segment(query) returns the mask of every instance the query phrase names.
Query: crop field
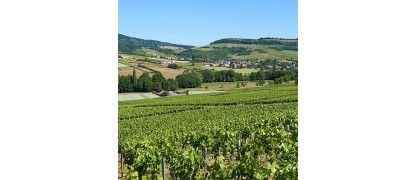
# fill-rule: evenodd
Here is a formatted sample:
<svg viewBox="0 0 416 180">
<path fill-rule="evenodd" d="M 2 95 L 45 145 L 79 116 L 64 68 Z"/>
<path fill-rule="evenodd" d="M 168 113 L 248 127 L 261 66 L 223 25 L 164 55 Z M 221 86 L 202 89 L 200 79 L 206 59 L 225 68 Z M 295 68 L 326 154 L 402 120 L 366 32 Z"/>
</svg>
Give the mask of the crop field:
<svg viewBox="0 0 416 180">
<path fill-rule="evenodd" d="M 122 163 L 120 157 L 119 175 L 126 179 L 162 179 L 163 173 L 167 179 L 297 179 L 298 146 L 297 142 L 298 130 L 298 95 L 297 86 L 292 84 L 251 88 L 231 89 L 220 93 L 216 93 L 148 99 L 133 101 L 119 101 L 118 129 L 119 151 L 123 158 Z"/>
<path fill-rule="evenodd" d="M 246 74 L 250 74 L 252 72 L 256 72 L 260 70 L 254 69 L 243 68 L 241 69 L 235 69 L 224 67 L 215 67 L 207 66 L 203 66 L 203 68 L 208 69 L 212 69 L 216 71 L 227 70 L 232 70 L 238 73 Z"/>
<path fill-rule="evenodd" d="M 138 93 L 119 93 L 118 95 L 118 99 L 119 101 L 134 100 L 144 99 L 145 98 Z"/>
<path fill-rule="evenodd" d="M 119 63 L 118 62 L 118 67 L 129 67 L 129 66 Z"/>
<path fill-rule="evenodd" d="M 223 91 L 212 90 L 208 90 L 194 91 L 190 90 L 189 93 L 191 95 L 199 94 L 214 93 L 221 92 Z"/>
<path fill-rule="evenodd" d="M 118 101 L 122 101 L 135 100 L 148 99 L 152 98 L 156 98 L 160 97 L 156 95 L 151 93 L 119 93 L 118 96 Z"/>
</svg>

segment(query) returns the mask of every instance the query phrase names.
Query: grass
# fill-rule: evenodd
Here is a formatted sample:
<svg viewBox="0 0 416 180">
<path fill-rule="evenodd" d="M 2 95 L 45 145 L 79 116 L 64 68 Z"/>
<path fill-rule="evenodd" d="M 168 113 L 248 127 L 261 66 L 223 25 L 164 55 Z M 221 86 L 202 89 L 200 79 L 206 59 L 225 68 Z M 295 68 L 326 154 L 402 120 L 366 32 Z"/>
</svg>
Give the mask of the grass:
<svg viewBox="0 0 416 180">
<path fill-rule="evenodd" d="M 253 51 L 251 54 L 241 56 L 233 55 L 232 58 L 241 59 L 263 60 L 270 59 L 293 60 L 297 60 L 298 58 L 298 52 L 296 51 L 278 51 L 274 49 L 269 48 L 271 47 L 275 47 L 279 45 L 265 45 L 243 44 L 236 44 L 222 43 L 218 43 L 220 44 L 216 44 L 198 47 L 194 48 L 195 49 L 205 51 L 210 51 L 214 49 L 214 47 L 242 47 L 247 48 Z M 260 53 L 255 49 L 262 49 L 267 52 L 265 53 Z M 294 41 L 292 40 L 287 40 L 290 41 Z"/>
<path fill-rule="evenodd" d="M 203 68 L 208 69 L 212 69 L 216 71 L 227 70 L 231 70 L 229 69 L 236 71 L 234 72 L 245 74 L 249 74 L 253 72 L 257 72 L 259 70 L 253 69 L 249 69 L 245 68 L 241 69 L 235 69 L 224 67 L 215 67 L 207 66 L 203 66 Z"/>
<path fill-rule="evenodd" d="M 129 66 L 121 63 L 118 63 L 118 67 L 127 67 Z"/>
<path fill-rule="evenodd" d="M 202 61 L 201 63 L 199 63 L 195 62 L 193 67 L 192 64 L 193 63 L 187 63 L 179 64 L 183 67 L 182 68 L 186 69 L 190 69 L 190 70 L 194 69 L 198 69 L 203 70 L 204 68 Z"/>
<path fill-rule="evenodd" d="M 157 55 L 162 56 L 167 58 L 168 57 L 175 58 L 175 56 L 162 53 L 163 52 L 155 51 L 156 50 L 141 48 L 143 49 L 138 49 L 133 52 L 133 53 L 142 54 L 144 53 L 145 54 L 150 56 L 155 55 Z"/>
<path fill-rule="evenodd" d="M 237 83 L 240 83 L 241 85 L 241 82 L 213 82 L 211 83 L 202 83 L 201 87 L 199 88 L 192 88 L 180 89 L 179 91 L 187 90 L 194 91 L 214 90 L 225 90 L 232 89 L 236 88 Z M 256 87 L 256 82 L 247 82 L 246 88 Z M 206 85 L 208 88 L 209 89 L 205 89 Z M 223 86 L 223 88 L 220 87 Z M 242 86 L 241 88 L 243 88 Z"/>
<path fill-rule="evenodd" d="M 118 60 L 119 66 L 119 67 L 123 67 L 125 66 L 120 66 L 121 63 L 121 65 L 130 66 L 128 65 L 130 64 L 125 61 L 121 59 Z"/>
<path fill-rule="evenodd" d="M 197 88 L 189 88 L 177 90 L 180 91 L 188 90 L 193 91 L 200 91 L 209 90 L 207 91 L 216 90 L 225 90 L 236 89 L 251 88 L 260 87 L 269 86 L 268 83 L 269 80 L 266 80 L 266 84 L 265 82 L 264 86 L 256 86 L 256 83 L 258 82 L 245 82 L 247 83 L 246 87 L 242 87 L 241 85 L 242 81 L 232 82 L 218 82 L 206 83 L 202 83 L 201 87 Z M 285 82 L 281 85 L 291 85 L 295 84 L 295 81 L 287 81 L 289 82 Z M 240 88 L 236 88 L 237 83 L 240 83 Z M 208 89 L 204 89 L 207 85 Z M 223 88 L 220 87 L 223 86 Z"/>
<path fill-rule="evenodd" d="M 129 93 L 119 93 L 118 96 L 118 101 L 124 101 L 133 100 L 137 100 L 153 98 L 158 98 L 160 97 L 150 92 L 148 93 L 135 92 L 131 92 Z"/>
</svg>

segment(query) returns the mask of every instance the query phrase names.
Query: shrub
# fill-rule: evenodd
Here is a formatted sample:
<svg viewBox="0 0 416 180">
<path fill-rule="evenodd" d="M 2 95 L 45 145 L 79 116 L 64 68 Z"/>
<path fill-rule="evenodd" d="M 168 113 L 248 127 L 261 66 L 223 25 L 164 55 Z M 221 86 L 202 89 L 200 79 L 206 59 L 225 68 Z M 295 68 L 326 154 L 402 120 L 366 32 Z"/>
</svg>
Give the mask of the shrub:
<svg viewBox="0 0 416 180">
<path fill-rule="evenodd" d="M 167 91 L 163 91 L 161 94 L 161 96 L 169 96 L 169 92 Z"/>
<path fill-rule="evenodd" d="M 179 69 L 180 68 L 178 64 L 172 63 L 168 65 L 168 68 L 177 69 Z"/>
</svg>

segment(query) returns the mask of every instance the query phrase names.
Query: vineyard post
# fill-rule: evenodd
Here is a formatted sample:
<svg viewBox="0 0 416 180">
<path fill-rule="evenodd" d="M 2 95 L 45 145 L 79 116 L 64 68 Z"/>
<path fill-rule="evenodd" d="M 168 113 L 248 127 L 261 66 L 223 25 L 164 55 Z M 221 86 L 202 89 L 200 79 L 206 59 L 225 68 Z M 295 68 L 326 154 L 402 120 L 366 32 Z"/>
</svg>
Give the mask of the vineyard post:
<svg viewBox="0 0 416 180">
<path fill-rule="evenodd" d="M 286 131 L 290 132 L 290 125 L 286 125 Z"/>
<path fill-rule="evenodd" d="M 121 177 L 123 180 L 123 173 L 124 175 L 123 170 L 123 156 L 124 152 L 122 148 L 120 153 L 121 157 Z"/>
<path fill-rule="evenodd" d="M 205 146 L 204 148 L 205 158 L 204 156 L 207 166 L 209 163 L 208 154 L 207 149 Z"/>
<path fill-rule="evenodd" d="M 239 138 L 238 143 L 238 153 L 241 154 L 241 140 Z"/>
<path fill-rule="evenodd" d="M 163 180 L 166 180 L 165 173 L 165 159 L 166 158 L 162 157 L 162 176 Z"/>
<path fill-rule="evenodd" d="M 204 147 L 204 158 L 206 163 L 205 164 L 205 172 L 207 176 L 208 174 L 207 175 L 208 172 L 208 168 L 209 164 L 208 155 L 207 149 L 208 148 Z"/>
</svg>

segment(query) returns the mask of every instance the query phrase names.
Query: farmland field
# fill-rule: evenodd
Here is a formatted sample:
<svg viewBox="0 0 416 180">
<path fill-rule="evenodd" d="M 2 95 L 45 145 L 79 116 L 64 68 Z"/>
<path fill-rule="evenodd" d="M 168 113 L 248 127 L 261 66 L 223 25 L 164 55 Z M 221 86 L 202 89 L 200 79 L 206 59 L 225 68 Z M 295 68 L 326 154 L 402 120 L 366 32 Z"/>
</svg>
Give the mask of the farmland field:
<svg viewBox="0 0 416 180">
<path fill-rule="evenodd" d="M 153 98 L 157 98 L 160 97 L 151 93 L 119 93 L 118 96 L 118 101 L 136 100 L 137 100 Z"/>
<path fill-rule="evenodd" d="M 205 90 L 197 91 L 190 90 L 189 93 L 191 95 L 199 94 L 214 93 L 220 92 L 222 91 L 213 90 L 209 90 L 203 91 Z"/>
<path fill-rule="evenodd" d="M 297 147 L 297 86 L 292 84 L 252 88 L 231 89 L 220 93 L 216 93 L 182 96 L 119 102 L 119 119 L 118 123 L 119 133 L 119 150 L 124 152 L 123 169 L 118 172 L 129 179 L 161 179 L 164 170 L 167 179 L 296 179 L 298 151 Z M 166 163 L 162 170 L 162 157 Z"/>
<path fill-rule="evenodd" d="M 212 69 L 216 71 L 227 70 L 232 70 L 238 73 L 246 74 L 250 74 L 252 72 L 256 72 L 260 70 L 252 69 L 243 68 L 241 69 L 235 69 L 224 67 L 216 67 L 206 66 L 202 66 L 206 69 Z"/>
<path fill-rule="evenodd" d="M 296 51 L 287 51 L 289 50 L 278 51 L 274 49 L 271 48 L 276 47 L 278 46 L 276 45 L 266 45 L 244 44 L 235 44 L 223 43 L 219 43 L 217 44 L 213 44 L 205 46 L 198 47 L 192 48 L 194 49 L 204 51 L 211 51 L 215 48 L 222 47 L 241 47 L 249 49 L 253 51 L 251 54 L 242 56 L 232 55 L 232 58 L 241 59 L 257 59 L 259 60 L 274 59 L 276 58 L 282 60 L 287 60 L 291 59 L 296 60 L 298 59 L 298 52 Z M 255 49 L 260 49 L 264 51 L 266 52 L 264 53 L 260 53 Z M 287 42 L 295 41 L 296 40 L 283 40 Z"/>
<path fill-rule="evenodd" d="M 129 67 L 129 66 L 119 63 L 118 62 L 118 67 Z"/>
</svg>

